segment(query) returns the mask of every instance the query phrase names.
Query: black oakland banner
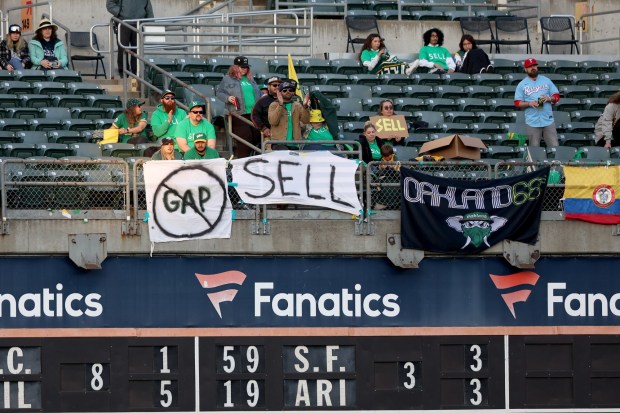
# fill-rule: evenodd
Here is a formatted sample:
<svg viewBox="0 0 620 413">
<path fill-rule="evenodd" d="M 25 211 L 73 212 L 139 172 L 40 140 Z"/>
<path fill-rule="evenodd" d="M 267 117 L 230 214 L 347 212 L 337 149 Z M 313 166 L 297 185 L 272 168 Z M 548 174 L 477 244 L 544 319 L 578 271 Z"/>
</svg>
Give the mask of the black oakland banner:
<svg viewBox="0 0 620 413">
<path fill-rule="evenodd" d="M 482 181 L 469 181 L 441 178 L 421 173 L 401 167 L 401 243 L 404 248 L 446 253 L 458 253 L 467 254 L 480 252 L 505 239 L 532 244 L 536 242 L 538 234 L 543 200 L 550 168 L 546 167 L 534 172 L 512 177 Z"/>
</svg>

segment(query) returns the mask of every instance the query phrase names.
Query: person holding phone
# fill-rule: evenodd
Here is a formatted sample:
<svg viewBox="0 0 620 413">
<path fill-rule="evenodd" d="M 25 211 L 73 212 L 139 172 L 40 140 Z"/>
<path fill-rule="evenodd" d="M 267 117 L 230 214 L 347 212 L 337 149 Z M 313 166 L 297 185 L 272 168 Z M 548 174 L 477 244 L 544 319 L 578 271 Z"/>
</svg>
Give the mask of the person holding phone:
<svg viewBox="0 0 620 413">
<path fill-rule="evenodd" d="M 42 70 L 59 69 L 68 69 L 68 60 L 66 48 L 64 42 L 57 37 L 58 26 L 52 23 L 49 19 L 43 18 L 40 22 L 33 39 L 28 43 L 28 47 L 33 68 Z"/>
</svg>

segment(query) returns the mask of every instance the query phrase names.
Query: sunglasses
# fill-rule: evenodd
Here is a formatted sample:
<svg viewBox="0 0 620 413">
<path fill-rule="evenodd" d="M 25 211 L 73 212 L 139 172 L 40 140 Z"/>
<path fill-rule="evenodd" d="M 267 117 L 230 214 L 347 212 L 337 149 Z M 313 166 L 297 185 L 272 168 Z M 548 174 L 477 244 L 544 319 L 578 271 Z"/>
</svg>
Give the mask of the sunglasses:
<svg viewBox="0 0 620 413">
<path fill-rule="evenodd" d="M 201 111 L 193 111 L 192 109 L 191 113 L 196 114 L 202 114 L 205 112 Z"/>
<path fill-rule="evenodd" d="M 295 90 L 291 88 L 286 88 L 288 89 L 283 89 L 282 92 L 285 93 L 293 93 Z"/>
<path fill-rule="evenodd" d="M 166 96 L 161 99 L 165 100 L 174 100 L 174 97 L 170 96 Z"/>
<path fill-rule="evenodd" d="M 387 106 L 383 106 L 383 109 L 388 110 L 392 110 L 393 108 L 393 106 L 389 105 L 385 105 Z"/>
</svg>

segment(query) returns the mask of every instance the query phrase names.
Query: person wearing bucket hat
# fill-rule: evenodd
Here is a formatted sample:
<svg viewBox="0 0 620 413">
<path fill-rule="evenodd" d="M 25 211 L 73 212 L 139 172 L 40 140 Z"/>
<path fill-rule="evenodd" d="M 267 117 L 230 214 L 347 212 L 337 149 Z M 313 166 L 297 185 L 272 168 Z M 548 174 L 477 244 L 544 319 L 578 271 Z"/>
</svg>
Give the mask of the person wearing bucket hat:
<svg viewBox="0 0 620 413">
<path fill-rule="evenodd" d="M 147 125 L 147 115 L 142 111 L 141 107 L 145 102 L 135 98 L 129 98 L 126 103 L 126 107 L 123 113 L 116 118 L 111 127 L 119 130 L 119 142 L 124 143 L 128 143 L 131 139 L 133 143 L 143 143 L 147 142 L 146 132 L 145 129 Z"/>
<path fill-rule="evenodd" d="M 214 127 L 205 117 L 205 106 L 202 102 L 192 101 L 188 106 L 189 110 L 189 114 L 187 118 L 182 121 L 177 125 L 175 138 L 176 142 L 175 146 L 180 152 L 185 153 L 194 147 L 194 141 L 198 135 L 202 135 L 206 138 L 208 147 L 214 149 L 216 144 L 216 136 Z"/>
<path fill-rule="evenodd" d="M 557 103 L 560 99 L 559 91 L 555 84 L 547 77 L 539 74 L 537 61 L 533 58 L 527 58 L 524 62 L 524 69 L 527 75 L 517 86 L 515 92 L 514 103 L 516 108 L 525 108 L 526 135 L 531 146 L 540 146 L 541 138 L 544 138 L 547 147 L 559 146 L 559 142 L 556 127 L 554 121 L 552 105 Z"/>
<path fill-rule="evenodd" d="M 154 17 L 153 9 L 150 0 L 106 0 L 106 8 L 109 13 L 116 18 L 122 20 L 130 20 L 120 25 L 113 21 L 115 32 L 120 32 L 116 37 L 118 46 L 117 61 L 117 69 L 120 76 L 123 77 L 124 57 L 124 50 L 123 45 L 127 47 L 137 47 L 137 42 L 138 32 L 135 30 L 136 26 L 136 22 L 132 20 L 150 18 Z M 133 73 L 137 73 L 137 62 L 136 58 L 132 56 L 128 65 Z M 133 26 L 134 30 L 126 26 Z"/>
<path fill-rule="evenodd" d="M 9 25 L 9 31 L 5 38 L 0 43 L 0 67 L 5 70 L 12 71 L 16 69 L 28 69 L 32 66 L 29 54 L 28 45 L 21 35 L 21 27 L 16 24 Z"/>
<path fill-rule="evenodd" d="M 163 138 L 161 141 L 161 146 L 159 150 L 152 155 L 151 160 L 182 160 L 183 156 L 173 148 L 175 144 L 174 139 L 170 138 Z"/>
<path fill-rule="evenodd" d="M 28 44 L 30 57 L 34 68 L 43 70 L 54 69 L 68 69 L 68 58 L 66 48 L 64 42 L 57 37 L 57 32 L 58 26 L 52 23 L 49 19 L 43 18 L 40 22 L 33 39 Z"/>
<path fill-rule="evenodd" d="M 160 104 L 155 109 L 151 116 L 150 122 L 154 135 L 159 139 L 166 137 L 176 138 L 176 131 L 177 125 L 187 117 L 187 112 L 177 105 L 175 97 L 175 93 L 171 90 L 164 90 L 160 100 Z"/>
<path fill-rule="evenodd" d="M 279 76 L 272 76 L 267 81 L 268 93 L 260 98 L 255 104 L 252 110 L 251 115 L 252 121 L 258 130 L 260 130 L 265 138 L 269 138 L 271 136 L 271 132 L 268 117 L 269 105 L 273 102 L 277 100 L 277 93 L 278 87 L 282 80 Z"/>
<path fill-rule="evenodd" d="M 199 133 L 194 136 L 194 147 L 188 150 L 182 157 L 186 160 L 215 159 L 219 157 L 219 153 L 214 149 L 207 146 L 208 139 L 204 133 Z"/>
<path fill-rule="evenodd" d="M 327 127 L 321 110 L 315 109 L 310 111 L 310 115 L 309 122 L 311 126 L 305 137 L 305 139 L 311 142 L 316 141 L 333 141 L 333 137 Z M 304 145 L 303 150 L 336 150 L 335 146 L 333 145 L 323 143 L 323 144 L 311 143 Z"/>
<path fill-rule="evenodd" d="M 216 89 L 217 98 L 226 104 L 229 111 L 233 113 L 232 120 L 232 132 L 246 141 L 256 146 L 260 146 L 261 140 L 260 132 L 251 124 L 251 113 L 255 103 L 261 96 L 258 86 L 253 77 L 248 58 L 244 56 L 239 56 L 234 59 L 233 64 L 221 81 Z M 235 141 L 234 153 L 237 158 L 241 158 L 249 156 L 251 152 L 251 148 L 241 142 Z M 244 117 L 249 123 L 238 117 Z"/>
</svg>

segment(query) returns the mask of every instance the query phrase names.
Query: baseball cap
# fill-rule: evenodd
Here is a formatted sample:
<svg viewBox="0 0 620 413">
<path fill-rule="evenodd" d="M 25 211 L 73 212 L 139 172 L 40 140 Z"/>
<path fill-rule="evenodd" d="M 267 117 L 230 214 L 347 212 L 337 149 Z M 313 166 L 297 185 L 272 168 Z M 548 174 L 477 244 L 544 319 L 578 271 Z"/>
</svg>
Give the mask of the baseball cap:
<svg viewBox="0 0 620 413">
<path fill-rule="evenodd" d="M 146 103 L 143 101 L 138 100 L 140 99 L 134 98 L 130 98 L 127 100 L 126 107 L 127 108 L 128 108 L 139 105 L 143 105 Z"/>
<path fill-rule="evenodd" d="M 167 89 L 165 90 L 164 90 L 161 96 L 163 97 L 167 95 L 172 95 L 174 97 L 176 96 L 175 92 L 171 90 Z"/>
<path fill-rule="evenodd" d="M 297 82 L 293 80 L 287 79 L 281 82 L 278 88 L 281 92 L 282 90 L 291 88 L 296 90 L 297 86 Z"/>
<path fill-rule="evenodd" d="M 265 84 L 259 84 L 258 87 L 260 90 L 265 89 L 267 89 L 267 85 Z"/>
<path fill-rule="evenodd" d="M 524 67 L 527 68 L 532 67 L 530 66 L 538 65 L 536 59 L 532 58 L 527 58 L 524 62 Z"/>
<path fill-rule="evenodd" d="M 11 33 L 21 33 L 21 28 L 20 26 L 16 24 L 13 24 L 9 26 L 9 28 L 8 32 Z"/>
<path fill-rule="evenodd" d="M 171 138 L 163 138 L 161 141 L 161 145 L 174 144 L 174 140 Z"/>
<path fill-rule="evenodd" d="M 199 107 L 203 108 L 204 107 L 204 103 L 197 101 L 193 101 L 188 105 L 189 110 L 193 109 L 195 107 Z"/>
<path fill-rule="evenodd" d="M 207 139 L 205 134 L 203 133 L 198 133 L 194 135 L 194 143 L 201 141 L 203 142 L 207 142 Z"/>
<path fill-rule="evenodd" d="M 278 76 L 273 76 L 268 79 L 266 83 L 268 84 L 275 83 L 273 82 L 281 83 L 282 81 L 282 79 Z"/>
<path fill-rule="evenodd" d="M 244 68 L 250 67 L 249 66 L 248 58 L 244 56 L 239 56 L 234 59 L 234 64 Z"/>
</svg>

